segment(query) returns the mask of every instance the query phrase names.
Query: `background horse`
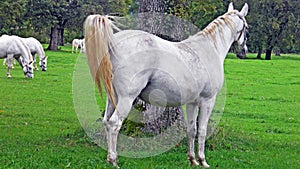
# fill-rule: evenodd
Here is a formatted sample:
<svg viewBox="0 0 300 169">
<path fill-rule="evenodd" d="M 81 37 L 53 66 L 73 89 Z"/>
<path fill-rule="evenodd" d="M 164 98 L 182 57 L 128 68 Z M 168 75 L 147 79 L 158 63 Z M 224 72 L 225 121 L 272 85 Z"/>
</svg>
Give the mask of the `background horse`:
<svg viewBox="0 0 300 169">
<path fill-rule="evenodd" d="M 39 70 L 36 64 L 36 54 L 38 54 L 39 58 L 39 66 L 41 67 L 42 71 L 46 71 L 47 69 L 47 61 L 48 57 L 46 57 L 44 50 L 40 42 L 36 39 L 32 37 L 28 37 L 30 38 L 22 38 L 23 42 L 28 46 L 33 58 L 33 66 L 35 70 Z M 6 64 L 6 60 L 8 59 L 4 59 L 3 64 L 4 65 Z M 13 65 L 12 63 L 12 68 L 14 68 Z M 14 62 L 16 61 L 13 58 Z"/>
<path fill-rule="evenodd" d="M 74 39 L 72 42 L 72 54 L 74 51 L 74 47 L 76 49 L 75 53 L 77 53 L 78 48 L 80 48 L 80 53 L 83 53 L 85 49 L 83 48 L 85 48 L 84 39 Z"/>
<path fill-rule="evenodd" d="M 39 66 L 41 67 L 42 71 L 46 71 L 47 69 L 47 61 L 48 57 L 46 57 L 44 50 L 40 42 L 36 39 L 32 37 L 28 37 L 30 38 L 22 38 L 22 39 L 26 44 L 28 46 L 31 53 L 33 57 L 33 63 L 34 69 L 38 70 L 37 66 L 36 65 L 36 54 L 38 54 L 39 58 Z"/>
<path fill-rule="evenodd" d="M 34 78 L 32 64 L 33 61 L 32 56 L 28 47 L 19 37 L 15 36 L 2 35 L 0 38 L 0 58 L 6 58 L 7 60 L 7 78 L 11 78 L 10 70 L 12 66 L 12 58 L 14 58 L 18 61 L 22 68 L 24 73 L 25 77 L 30 78 Z"/>
<path fill-rule="evenodd" d="M 186 105 L 188 142 L 189 146 L 188 157 L 192 165 L 199 165 L 195 157 L 194 148 L 194 142 L 197 131 L 197 117 L 198 115 L 198 148 L 197 159 L 203 167 L 209 167 L 205 159 L 204 149 L 208 122 L 215 103 L 216 97 L 222 87 L 224 79 L 224 70 L 223 66 L 225 58 L 234 41 L 239 50 L 245 47 L 246 43 L 246 34 L 247 24 L 245 18 L 248 12 L 248 6 L 246 3 L 241 11 L 234 10 L 233 4 L 230 3 L 227 13 L 217 18 L 202 31 L 181 42 L 170 42 L 148 33 L 136 30 L 129 30 L 123 31 L 113 34 L 113 23 L 106 16 L 94 15 L 88 16 L 85 22 L 85 38 L 87 56 L 91 74 L 95 80 L 100 92 L 102 92 L 100 80 L 104 85 L 107 95 L 106 111 L 103 119 L 107 133 L 108 153 L 107 160 L 115 166 L 117 166 L 117 139 L 119 131 L 123 121 L 128 115 L 132 106 L 133 101 L 138 97 L 149 103 L 162 106 L 177 106 Z"/>
</svg>

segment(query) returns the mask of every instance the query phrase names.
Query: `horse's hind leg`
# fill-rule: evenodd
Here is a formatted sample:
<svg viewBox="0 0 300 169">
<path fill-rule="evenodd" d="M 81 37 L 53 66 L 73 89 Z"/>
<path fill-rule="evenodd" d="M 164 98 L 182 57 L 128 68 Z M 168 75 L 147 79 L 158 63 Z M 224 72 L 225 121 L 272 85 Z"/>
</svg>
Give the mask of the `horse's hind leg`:
<svg viewBox="0 0 300 169">
<path fill-rule="evenodd" d="M 117 139 L 119 131 L 121 127 L 123 121 L 127 116 L 131 108 L 132 103 L 134 99 L 126 98 L 118 98 L 118 103 L 116 108 L 110 118 L 108 120 L 108 116 L 103 120 L 105 120 L 104 123 L 106 127 L 107 137 L 108 148 L 108 152 L 107 161 L 115 166 L 117 166 L 117 157 L 118 159 L 117 150 Z"/>
<path fill-rule="evenodd" d="M 79 52 L 78 51 L 79 46 L 77 45 L 76 44 L 76 49 L 75 53 Z"/>
<path fill-rule="evenodd" d="M 72 53 L 74 53 L 74 44 L 72 44 Z"/>
<path fill-rule="evenodd" d="M 204 154 L 205 146 L 205 142 L 207 131 L 208 122 L 216 100 L 216 96 L 215 96 L 211 98 L 204 98 L 201 100 L 200 107 L 200 112 L 198 120 L 198 159 L 201 164 L 204 168 L 209 168 L 209 166 L 206 161 L 205 158 L 205 152 Z"/>
<path fill-rule="evenodd" d="M 200 165 L 199 164 L 195 158 L 194 148 L 194 144 L 196 133 L 197 125 L 196 127 L 197 110 L 198 104 L 196 103 L 192 103 L 194 104 L 188 104 L 186 105 L 187 109 L 187 125 L 188 143 L 188 158 L 190 161 L 192 166 Z"/>
<path fill-rule="evenodd" d="M 106 99 L 106 108 L 103 120 L 104 125 L 105 123 L 107 142 L 108 148 L 111 142 L 111 135 L 108 134 L 110 130 L 108 123 L 110 118 L 115 110 L 115 109 L 112 103 L 109 98 L 108 96 Z M 107 157 L 107 161 L 109 162 L 110 161 L 109 158 L 109 154 Z"/>
<path fill-rule="evenodd" d="M 12 77 L 10 73 L 10 69 L 12 68 L 12 63 L 13 55 L 9 54 L 9 56 L 8 54 L 6 59 L 7 65 L 7 77 L 10 78 Z"/>
</svg>

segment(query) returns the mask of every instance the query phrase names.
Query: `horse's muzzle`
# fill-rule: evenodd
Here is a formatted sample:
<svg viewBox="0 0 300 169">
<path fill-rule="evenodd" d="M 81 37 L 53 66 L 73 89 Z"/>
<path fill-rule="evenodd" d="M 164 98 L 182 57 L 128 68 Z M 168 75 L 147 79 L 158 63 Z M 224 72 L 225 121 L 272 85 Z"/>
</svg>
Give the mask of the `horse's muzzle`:
<svg viewBox="0 0 300 169">
<path fill-rule="evenodd" d="M 31 74 L 27 73 L 26 75 L 25 73 L 25 78 L 28 78 L 33 79 L 34 78 L 34 74 Z"/>
</svg>

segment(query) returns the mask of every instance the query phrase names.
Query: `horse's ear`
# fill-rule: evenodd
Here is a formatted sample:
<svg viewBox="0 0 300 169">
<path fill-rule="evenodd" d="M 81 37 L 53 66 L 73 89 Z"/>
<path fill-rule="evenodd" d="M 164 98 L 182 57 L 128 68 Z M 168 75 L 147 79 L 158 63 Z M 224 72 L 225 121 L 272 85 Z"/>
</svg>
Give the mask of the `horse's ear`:
<svg viewBox="0 0 300 169">
<path fill-rule="evenodd" d="M 228 12 L 235 10 L 234 9 L 233 3 L 232 1 L 229 5 L 228 10 Z"/>
<path fill-rule="evenodd" d="M 240 10 L 240 15 L 245 17 L 248 13 L 248 8 L 249 10 L 248 5 L 246 2 L 245 4 L 241 11 Z"/>
</svg>

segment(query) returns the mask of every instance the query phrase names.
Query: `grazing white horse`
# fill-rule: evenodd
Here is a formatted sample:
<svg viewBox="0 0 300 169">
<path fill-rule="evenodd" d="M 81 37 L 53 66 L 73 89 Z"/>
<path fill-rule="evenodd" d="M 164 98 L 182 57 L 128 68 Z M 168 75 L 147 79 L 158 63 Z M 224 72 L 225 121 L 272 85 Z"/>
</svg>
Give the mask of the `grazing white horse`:
<svg viewBox="0 0 300 169">
<path fill-rule="evenodd" d="M 47 61 L 48 57 L 46 57 L 44 50 L 40 42 L 36 39 L 32 37 L 26 38 L 22 38 L 20 37 L 23 41 L 28 46 L 33 58 L 33 66 L 35 70 L 39 70 L 36 64 L 36 54 L 38 54 L 39 58 L 39 66 L 41 67 L 42 71 L 46 71 L 47 69 Z M 4 65 L 6 64 L 6 60 L 8 59 L 4 59 L 3 64 Z M 12 63 L 12 67 L 13 69 L 13 65 Z"/>
<path fill-rule="evenodd" d="M 39 66 L 41 67 L 42 71 L 46 71 L 47 69 L 47 61 L 48 57 L 46 56 L 43 48 L 40 42 L 36 39 L 32 37 L 28 37 L 30 38 L 22 38 L 22 39 L 27 45 L 28 46 L 33 57 L 33 63 L 34 69 L 38 70 L 36 63 L 36 54 L 38 54 L 39 58 Z"/>
<path fill-rule="evenodd" d="M 12 77 L 10 73 L 10 70 L 12 66 L 12 58 L 15 58 L 19 63 L 22 67 L 25 77 L 29 78 L 33 78 L 34 77 L 33 72 L 32 62 L 33 62 L 32 56 L 28 47 L 19 37 L 15 36 L 2 35 L 0 38 L 0 58 L 6 58 L 7 60 L 7 77 L 10 78 Z"/>
<path fill-rule="evenodd" d="M 74 53 L 74 47 L 76 49 L 75 53 L 77 53 L 79 47 L 80 49 L 80 53 L 83 53 L 85 49 L 85 46 L 84 39 L 74 39 L 72 42 L 72 53 Z"/>
<path fill-rule="evenodd" d="M 192 165 L 199 165 L 198 160 L 203 167 L 209 167 L 205 159 L 204 148 L 208 122 L 218 93 L 222 87 L 224 79 L 224 70 L 223 66 L 225 57 L 234 41 L 236 47 L 242 49 L 246 44 L 246 34 L 247 24 L 245 18 L 248 12 L 248 6 L 246 3 L 241 11 L 235 10 L 232 3 L 230 3 L 228 12 L 216 19 L 203 30 L 183 41 L 179 42 L 170 42 L 162 39 L 154 35 L 138 30 L 126 30 L 113 34 L 113 23 L 106 16 L 96 15 L 92 15 L 88 16 L 85 22 L 85 37 L 86 49 L 90 71 L 101 93 L 101 80 L 104 85 L 107 95 L 106 112 L 103 120 L 105 125 L 107 135 L 108 151 L 107 161 L 117 167 L 117 139 L 119 131 L 123 121 L 128 115 L 132 106 L 133 101 L 138 97 L 152 104 L 167 106 L 177 106 L 186 105 L 187 117 L 187 128 L 189 149 L 188 150 L 188 158 Z M 198 144 L 197 161 L 194 152 L 194 142 L 197 131 L 197 116 L 199 116 L 198 121 Z"/>
</svg>

